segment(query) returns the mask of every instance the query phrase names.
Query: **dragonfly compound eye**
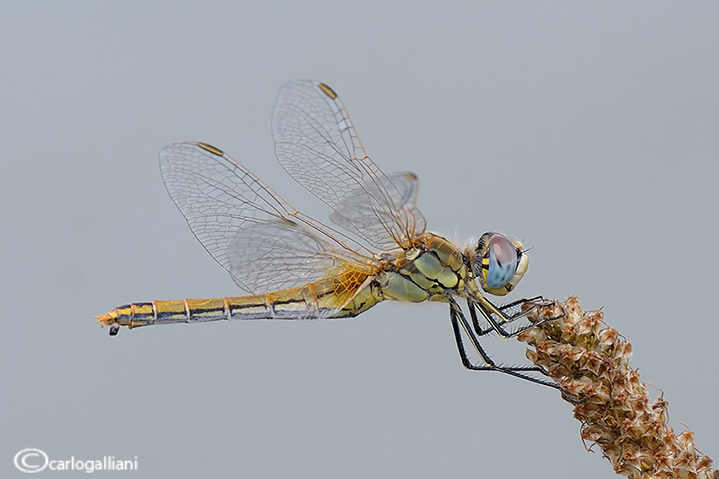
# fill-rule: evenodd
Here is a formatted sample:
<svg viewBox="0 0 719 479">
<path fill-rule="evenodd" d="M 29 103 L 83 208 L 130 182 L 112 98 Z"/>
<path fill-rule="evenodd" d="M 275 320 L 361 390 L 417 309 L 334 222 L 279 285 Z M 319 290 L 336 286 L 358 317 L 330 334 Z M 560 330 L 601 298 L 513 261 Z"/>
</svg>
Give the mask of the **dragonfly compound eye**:
<svg viewBox="0 0 719 479">
<path fill-rule="evenodd" d="M 486 254 L 488 261 L 486 272 L 486 284 L 491 289 L 498 289 L 504 286 L 512 280 L 518 265 L 518 258 L 517 249 L 513 243 L 503 235 L 496 234 L 491 237 L 488 245 Z"/>
</svg>

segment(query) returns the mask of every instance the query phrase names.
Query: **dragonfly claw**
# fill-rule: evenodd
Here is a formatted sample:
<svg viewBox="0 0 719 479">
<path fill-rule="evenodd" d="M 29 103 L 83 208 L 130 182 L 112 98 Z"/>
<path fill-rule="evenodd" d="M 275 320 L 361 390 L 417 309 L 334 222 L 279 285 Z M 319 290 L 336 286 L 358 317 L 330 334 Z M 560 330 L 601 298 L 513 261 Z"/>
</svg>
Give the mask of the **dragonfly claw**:
<svg viewBox="0 0 719 479">
<path fill-rule="evenodd" d="M 562 318 L 566 315 L 564 308 L 558 300 L 554 299 L 549 299 L 542 297 L 538 297 L 522 306 L 525 311 L 528 309 L 533 312 L 527 316 L 529 320 L 538 325 L 547 321 L 550 321 Z M 542 317 L 540 320 L 535 314 L 535 310 L 538 308 L 554 308 L 559 311 L 552 316 Z"/>
</svg>

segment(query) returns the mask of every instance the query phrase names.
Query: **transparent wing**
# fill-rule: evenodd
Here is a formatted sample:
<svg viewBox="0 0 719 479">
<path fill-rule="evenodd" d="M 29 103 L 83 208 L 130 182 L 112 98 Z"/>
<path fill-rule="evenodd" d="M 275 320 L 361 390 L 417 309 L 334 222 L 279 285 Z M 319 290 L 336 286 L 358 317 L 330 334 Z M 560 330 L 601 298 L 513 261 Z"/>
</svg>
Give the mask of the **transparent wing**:
<svg viewBox="0 0 719 479">
<path fill-rule="evenodd" d="M 371 253 L 334 230 L 298 212 L 243 166 L 217 148 L 201 143 L 186 142 L 169 145 L 160 152 L 162 178 L 171 197 L 186 218 L 191 230 L 205 248 L 231 275 L 236 284 L 247 291 L 258 294 L 279 290 L 315 281 L 326 276 L 330 268 L 350 261 L 362 268 L 369 268 Z"/>
<path fill-rule="evenodd" d="M 303 80 L 286 84 L 279 94 L 273 118 L 273 131 L 276 155 L 285 170 L 298 182 L 334 210 L 332 220 L 377 248 L 386 251 L 400 246 L 407 247 L 425 228 L 425 219 L 416 207 L 417 177 L 410 173 L 386 176 L 366 153 L 342 102 L 332 89 L 317 81 Z"/>
</svg>

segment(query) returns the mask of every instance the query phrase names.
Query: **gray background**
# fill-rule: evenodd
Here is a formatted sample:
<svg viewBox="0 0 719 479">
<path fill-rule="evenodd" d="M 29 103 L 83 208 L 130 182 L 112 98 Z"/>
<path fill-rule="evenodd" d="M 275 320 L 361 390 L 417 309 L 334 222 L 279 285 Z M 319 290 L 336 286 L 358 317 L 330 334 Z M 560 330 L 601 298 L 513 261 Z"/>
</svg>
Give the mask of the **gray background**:
<svg viewBox="0 0 719 479">
<path fill-rule="evenodd" d="M 444 306 L 383 304 L 353 320 L 316 322 L 227 322 L 127 330 L 110 339 L 93 317 L 125 302 L 240 294 L 232 281 L 195 240 L 163 188 L 156 158 L 161 147 L 179 140 L 202 140 L 225 149 L 310 215 L 326 219 L 325 207 L 290 180 L 273 158 L 270 118 L 280 85 L 296 78 L 317 78 L 333 86 L 343 98 L 371 155 L 386 172 L 411 169 L 423 179 L 420 204 L 432 231 L 464 239 L 495 229 L 523 238 L 532 249 L 530 270 L 513 298 L 538 294 L 561 298 L 577 294 L 587 309 L 604 307 L 606 319 L 632 342 L 642 379 L 664 390 L 675 430 L 690 426 L 702 451 L 719 458 L 716 288 L 719 276 L 716 178 L 719 147 L 719 4 L 712 2 L 447 2 L 421 6 L 415 2 L 204 2 L 5 2 L 0 20 L 0 129 L 4 154 L 0 166 L 0 296 L 1 338 L 0 477 L 18 477 L 11 460 L 20 448 L 40 448 L 54 459 L 139 456 L 139 473 L 103 473 L 119 477 L 357 478 L 362 477 L 611 477 L 613 472 L 600 453 L 585 453 L 571 409 L 555 391 L 496 374 L 464 371 L 458 359 Z M 520 362 L 523 348 L 509 340 L 491 345 L 497 356 Z"/>
</svg>

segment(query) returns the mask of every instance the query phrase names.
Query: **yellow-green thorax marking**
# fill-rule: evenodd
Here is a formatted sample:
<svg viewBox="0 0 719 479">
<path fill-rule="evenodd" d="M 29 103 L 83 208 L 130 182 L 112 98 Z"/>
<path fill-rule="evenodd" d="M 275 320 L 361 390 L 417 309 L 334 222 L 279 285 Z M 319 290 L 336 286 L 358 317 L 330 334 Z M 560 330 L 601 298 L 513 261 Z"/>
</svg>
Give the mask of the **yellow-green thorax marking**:
<svg viewBox="0 0 719 479">
<path fill-rule="evenodd" d="M 450 291 L 460 291 L 464 289 L 467 279 L 467 269 L 464 257 L 458 248 L 442 237 L 429 233 L 425 233 L 417 240 L 412 248 L 401 252 L 390 267 L 386 267 L 376 276 L 383 299 L 413 302 L 419 302 L 427 300 L 438 301 L 445 301 L 446 294 Z"/>
</svg>

